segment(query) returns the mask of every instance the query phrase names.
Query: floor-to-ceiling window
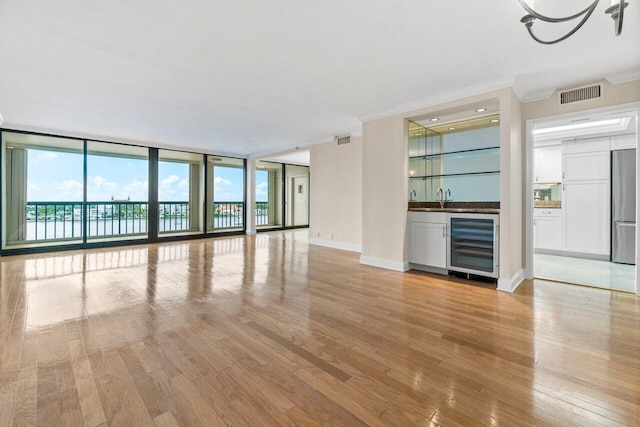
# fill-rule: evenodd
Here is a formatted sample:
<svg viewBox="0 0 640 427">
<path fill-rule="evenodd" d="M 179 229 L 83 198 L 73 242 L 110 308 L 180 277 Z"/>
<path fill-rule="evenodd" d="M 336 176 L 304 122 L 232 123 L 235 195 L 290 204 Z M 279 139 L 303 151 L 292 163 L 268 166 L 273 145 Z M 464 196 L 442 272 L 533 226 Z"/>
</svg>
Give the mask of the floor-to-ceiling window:
<svg viewBox="0 0 640 427">
<path fill-rule="evenodd" d="M 245 229 L 245 196 L 246 176 L 244 159 L 222 157 L 126 144 L 95 141 L 10 130 L 0 130 L 1 188 L 0 208 L 1 214 L 1 253 L 6 254 L 121 244 L 178 237 L 193 237 L 223 233 L 242 233 Z"/>
<path fill-rule="evenodd" d="M 255 191 L 256 209 L 256 227 L 262 228 L 283 227 L 283 165 L 279 163 L 275 163 L 263 161 L 258 161 L 256 164 L 256 187 Z"/>
<path fill-rule="evenodd" d="M 208 156 L 207 186 L 208 190 L 207 205 L 207 232 L 238 231 L 244 229 L 245 213 L 245 163 L 243 159 L 213 156 Z"/>
<path fill-rule="evenodd" d="M 77 244 L 83 242 L 83 141 L 19 133 L 3 132 L 2 137 L 2 248 L 11 248 L 43 246 L 53 244 Z"/>
<path fill-rule="evenodd" d="M 203 226 L 204 172 L 203 155 L 169 150 L 158 150 L 158 230 L 161 235 L 167 235 L 190 234 L 202 232 Z"/>
<path fill-rule="evenodd" d="M 286 191 L 285 189 L 286 220 L 285 225 L 297 227 L 309 225 L 309 166 L 304 166 L 285 164 L 285 171 L 286 179 L 285 183 Z"/>
<path fill-rule="evenodd" d="M 145 147 L 87 141 L 87 187 L 86 228 L 87 240 L 100 241 L 127 238 L 144 238 L 148 236 L 149 168 L 149 149 Z"/>
</svg>

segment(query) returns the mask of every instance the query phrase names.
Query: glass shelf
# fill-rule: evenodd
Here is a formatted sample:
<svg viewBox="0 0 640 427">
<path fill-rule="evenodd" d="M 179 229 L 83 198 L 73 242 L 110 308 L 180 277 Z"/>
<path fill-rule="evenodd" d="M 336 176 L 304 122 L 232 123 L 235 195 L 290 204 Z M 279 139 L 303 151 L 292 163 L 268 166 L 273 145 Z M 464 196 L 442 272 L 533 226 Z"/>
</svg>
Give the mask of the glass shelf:
<svg viewBox="0 0 640 427">
<path fill-rule="evenodd" d="M 493 174 L 498 174 L 501 172 L 499 171 L 484 171 L 480 172 L 457 173 L 447 174 L 436 175 L 420 176 L 411 176 L 408 178 L 413 179 L 428 179 L 445 177 L 462 176 L 476 175 Z"/>
<path fill-rule="evenodd" d="M 477 153 L 486 152 L 492 150 L 499 152 L 500 147 L 488 147 L 484 148 L 474 149 L 469 150 L 465 150 L 434 154 L 415 156 L 409 156 L 409 160 L 425 160 L 431 158 L 440 158 L 454 155 L 467 154 L 473 155 L 473 153 Z"/>
<path fill-rule="evenodd" d="M 461 201 L 500 201 L 500 129 L 498 124 L 491 124 L 489 118 L 483 118 L 485 123 L 479 127 L 477 122 L 469 121 L 445 125 L 458 128 L 455 132 L 439 132 L 440 128 L 430 129 L 413 122 L 409 123 L 408 168 L 409 199 L 416 201 L 434 201 L 443 196 L 440 190 L 447 192 L 450 200 Z"/>
</svg>

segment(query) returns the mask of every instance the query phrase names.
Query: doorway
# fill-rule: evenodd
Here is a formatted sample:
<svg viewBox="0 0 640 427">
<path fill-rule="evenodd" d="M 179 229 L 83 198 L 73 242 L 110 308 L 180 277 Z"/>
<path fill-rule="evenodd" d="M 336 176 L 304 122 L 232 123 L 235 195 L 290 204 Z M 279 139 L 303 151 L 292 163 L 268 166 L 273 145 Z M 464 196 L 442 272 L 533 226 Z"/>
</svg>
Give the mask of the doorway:
<svg viewBox="0 0 640 427">
<path fill-rule="evenodd" d="M 292 211 L 292 226 L 297 226 L 308 225 L 308 219 L 309 215 L 308 206 L 308 187 L 309 183 L 308 176 L 294 176 L 292 179 L 291 189 Z"/>
<path fill-rule="evenodd" d="M 528 193 L 527 277 L 629 292 L 638 292 L 636 269 L 638 255 L 636 250 L 637 232 L 635 224 L 638 215 L 636 207 L 637 191 L 636 183 L 637 147 L 637 127 L 638 107 L 624 109 L 606 109 L 527 121 L 528 179 Z"/>
</svg>

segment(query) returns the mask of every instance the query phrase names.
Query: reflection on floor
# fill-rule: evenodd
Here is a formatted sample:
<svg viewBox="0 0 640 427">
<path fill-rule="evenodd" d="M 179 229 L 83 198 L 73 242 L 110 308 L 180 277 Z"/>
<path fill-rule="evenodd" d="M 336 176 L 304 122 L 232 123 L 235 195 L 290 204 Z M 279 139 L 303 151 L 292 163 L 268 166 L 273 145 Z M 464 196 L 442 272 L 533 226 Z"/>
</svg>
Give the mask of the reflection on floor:
<svg viewBox="0 0 640 427">
<path fill-rule="evenodd" d="M 604 261 L 545 254 L 534 254 L 534 277 L 566 282 L 631 292 L 635 292 L 635 266 Z"/>
</svg>

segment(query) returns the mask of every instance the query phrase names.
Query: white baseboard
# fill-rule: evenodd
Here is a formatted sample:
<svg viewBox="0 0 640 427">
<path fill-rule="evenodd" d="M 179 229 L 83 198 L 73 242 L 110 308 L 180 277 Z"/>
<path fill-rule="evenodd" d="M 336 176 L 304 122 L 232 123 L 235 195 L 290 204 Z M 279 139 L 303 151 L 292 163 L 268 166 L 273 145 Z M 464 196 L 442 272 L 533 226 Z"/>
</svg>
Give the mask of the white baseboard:
<svg viewBox="0 0 640 427">
<path fill-rule="evenodd" d="M 499 278 L 498 281 L 497 290 L 502 292 L 513 293 L 522 282 L 524 279 L 524 270 L 520 269 L 514 276 L 509 279 Z"/>
<path fill-rule="evenodd" d="M 362 250 L 361 245 L 354 244 L 336 241 L 316 238 L 311 238 L 307 239 L 309 244 L 327 247 L 335 249 L 344 250 L 348 251 L 361 253 Z"/>
<path fill-rule="evenodd" d="M 366 256 L 362 255 L 360 259 L 360 263 L 363 264 L 390 270 L 404 272 L 409 270 L 410 266 L 408 262 L 401 262 L 371 257 Z"/>
</svg>

